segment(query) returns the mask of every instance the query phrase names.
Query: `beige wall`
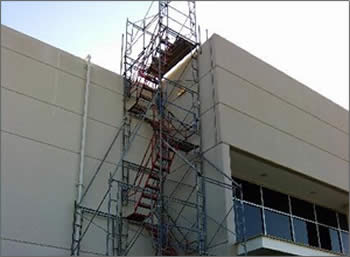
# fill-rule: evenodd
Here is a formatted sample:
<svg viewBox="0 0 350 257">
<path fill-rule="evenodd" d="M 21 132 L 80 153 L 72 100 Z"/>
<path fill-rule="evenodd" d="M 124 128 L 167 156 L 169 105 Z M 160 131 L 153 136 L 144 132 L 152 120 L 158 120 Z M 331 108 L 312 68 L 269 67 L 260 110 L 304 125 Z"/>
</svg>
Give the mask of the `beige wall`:
<svg viewBox="0 0 350 257">
<path fill-rule="evenodd" d="M 220 140 L 238 148 L 291 169 L 297 172 L 348 192 L 349 183 L 348 170 L 349 161 L 348 156 L 348 112 L 337 105 L 279 71 L 217 35 L 211 38 L 213 52 L 215 80 L 214 81 L 220 131 L 221 135 Z"/>
<path fill-rule="evenodd" d="M 234 175 L 251 181 L 258 184 L 262 183 L 273 189 L 344 212 L 349 185 L 348 164 L 348 112 L 342 108 L 298 82 L 217 35 L 214 34 L 203 46 L 203 54 L 200 58 L 201 62 L 201 120 L 203 128 L 203 147 L 205 154 L 211 158 L 217 166 L 222 168 L 227 175 Z M 232 149 L 240 149 L 267 161 L 271 166 L 263 169 L 249 170 L 250 163 L 241 163 L 237 165 L 245 165 L 237 169 Z M 223 213 L 229 209 L 231 198 L 227 197 L 226 193 L 218 190 L 208 193 L 207 198 L 210 203 Z M 263 171 L 271 175 L 269 171 L 275 169 L 276 165 L 287 169 L 278 168 L 279 176 L 268 178 L 260 179 L 260 175 Z M 211 250 L 222 255 L 232 253 L 225 245 Z M 231 242 L 235 240 L 230 233 L 222 231 L 220 239 L 225 239 Z M 224 181 L 223 176 L 217 176 L 213 170 L 205 166 L 206 175 L 213 176 Z M 293 177 L 293 181 L 299 181 L 298 184 L 282 185 L 287 177 Z M 317 198 L 309 196 L 311 190 L 319 187 Z M 296 186 L 301 184 L 313 186 L 292 191 Z M 226 219 L 227 228 L 234 229 L 233 223 Z M 230 156 L 223 158 L 230 150 L 226 146 L 232 147 Z M 236 174 L 243 170 L 245 174 Z M 232 166 L 225 169 L 226 165 Z M 209 224 L 209 229 L 214 230 Z M 223 202 L 217 200 L 222 198 Z"/>
<path fill-rule="evenodd" d="M 71 241 L 73 207 L 79 163 L 80 136 L 86 68 L 83 60 L 2 25 L 1 62 L 1 109 L 2 168 L 1 179 L 1 255 L 68 255 Z M 214 35 L 203 47 L 203 53 L 200 57 L 201 101 L 203 149 L 207 158 L 214 162 L 227 175 L 231 175 L 230 146 L 241 149 L 343 190 L 348 190 L 348 151 L 346 143 L 348 139 L 347 112 L 336 105 L 218 36 Z M 88 116 L 85 182 L 91 177 L 121 123 L 122 117 L 122 77 L 93 64 L 92 68 Z M 106 188 L 108 173 L 114 169 L 120 155 L 120 141 L 118 141 L 86 199 L 86 206 L 95 208 Z M 231 206 L 231 192 L 208 186 L 208 214 L 219 223 Z M 142 126 L 132 146 L 128 159 L 135 162 L 140 162 L 152 132 L 148 126 Z M 96 228 L 87 233 L 87 239 L 82 246 L 87 252 L 104 254 L 106 234 Z M 131 254 L 153 254 L 149 240 L 143 235 Z M 204 171 L 207 176 L 226 182 L 225 178 L 208 166 L 204 166 Z M 185 185 L 178 188 L 174 196 L 185 200 L 191 189 Z M 224 229 L 213 244 L 223 240 L 234 241 L 232 234 Z M 231 246 L 212 249 L 212 253 L 227 254 L 231 252 Z M 180 180 L 186 170 L 182 169 L 170 175 L 169 179 Z M 218 226 L 212 219 L 208 224 L 209 229 L 208 240 Z M 192 172 L 183 182 L 193 186 L 194 177 Z M 231 214 L 225 223 L 228 228 L 234 230 Z M 183 213 L 186 218 L 194 219 L 193 211 L 187 210 Z M 182 105 L 186 103 L 186 98 L 178 98 L 177 103 Z M 170 181 L 166 189 L 171 192 L 175 186 Z M 177 159 L 175 167 L 184 163 Z M 99 223 L 104 224 L 104 220 L 98 219 Z M 133 119 L 132 126 L 137 123 Z M 178 210 L 180 206 L 172 206 Z M 195 201 L 194 195 L 190 200 Z M 180 219 L 181 224 L 186 222 Z"/>
<path fill-rule="evenodd" d="M 51 252 L 64 255 L 69 254 L 71 241 L 73 210 L 78 172 L 83 103 L 86 69 L 83 60 L 2 25 L 2 77 L 1 81 L 2 99 L 2 125 L 1 129 L 2 143 L 2 178 L 1 198 L 2 208 L 1 219 L 2 255 L 23 255 L 34 254 L 51 255 Z M 85 171 L 85 183 L 91 178 L 122 121 L 122 85 L 121 77 L 93 64 L 91 72 L 91 79 L 88 114 Z M 84 205 L 91 208 L 96 208 L 106 189 L 108 174 L 113 171 L 120 156 L 121 138 L 119 138 L 87 195 Z M 92 225 L 82 243 L 82 253 L 105 253 L 105 233 Z M 152 133 L 149 125 L 143 125 L 135 139 L 129 152 L 127 159 L 136 163 L 140 163 Z M 135 255 L 154 254 L 148 234 L 143 233 L 129 254 Z M 185 200 L 193 189 L 185 184 L 194 185 L 193 170 L 184 180 L 185 185 L 178 187 L 174 194 L 177 198 Z M 187 169 L 183 168 L 170 175 L 166 186 L 167 192 L 172 192 L 175 187 L 174 180 L 180 180 Z M 188 220 L 195 221 L 194 211 L 187 207 L 179 219 L 179 224 L 189 227 Z M 174 165 L 175 168 L 185 163 L 177 158 Z M 100 225 L 105 226 L 105 220 L 99 218 L 95 221 Z M 178 211 L 183 206 L 174 204 L 173 209 Z M 180 98 L 177 103 L 181 105 L 185 98 Z M 132 129 L 138 120 L 132 119 Z M 195 192 L 189 200 L 195 202 Z M 130 239 L 135 228 L 130 227 Z M 188 239 L 194 239 L 195 235 L 190 233 Z M 101 210 L 107 210 L 105 202 Z M 130 213 L 131 205 L 125 210 Z"/>
<path fill-rule="evenodd" d="M 1 60 L 1 90 L 2 95 L 1 104 L 2 111 L 1 120 L 2 157 L 1 192 L 1 222 L 2 254 L 7 255 L 49 254 L 68 255 L 71 242 L 73 205 L 75 197 L 79 160 L 81 125 L 86 71 L 85 61 L 2 25 Z M 121 123 L 122 117 L 122 89 L 120 76 L 95 65 L 92 65 L 88 114 L 85 183 L 91 177 Z M 108 173 L 113 170 L 120 154 L 120 139 L 113 148 L 108 160 L 87 196 L 85 205 L 95 208 L 106 188 Z M 150 135 L 150 130 L 144 126 L 136 138 L 128 156 L 129 160 L 137 162 L 143 155 L 146 144 Z M 96 253 L 104 253 L 105 245 L 105 234 L 99 231 L 87 235 L 89 243 L 83 245 L 83 249 Z"/>
</svg>

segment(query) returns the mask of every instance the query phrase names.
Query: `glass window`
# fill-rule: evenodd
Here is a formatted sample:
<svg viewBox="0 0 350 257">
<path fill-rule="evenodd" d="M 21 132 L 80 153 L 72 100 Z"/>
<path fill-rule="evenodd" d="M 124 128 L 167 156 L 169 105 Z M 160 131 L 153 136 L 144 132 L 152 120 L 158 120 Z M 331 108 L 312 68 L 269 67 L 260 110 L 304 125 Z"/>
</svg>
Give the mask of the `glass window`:
<svg viewBox="0 0 350 257">
<path fill-rule="evenodd" d="M 317 217 L 318 222 L 323 224 L 335 227 L 339 227 L 337 225 L 336 212 L 333 211 L 329 209 L 316 205 L 316 209 Z"/>
<path fill-rule="evenodd" d="M 292 214 L 306 219 L 313 220 L 314 222 L 315 218 L 314 213 L 313 204 L 307 202 L 302 200 L 291 197 Z"/>
<path fill-rule="evenodd" d="M 330 235 L 331 240 L 332 250 L 337 252 L 341 252 L 340 240 L 339 235 L 339 231 L 334 229 L 329 229 Z"/>
<path fill-rule="evenodd" d="M 345 232 L 341 232 L 343 247 L 343 253 L 345 254 L 349 254 L 349 234 Z"/>
<path fill-rule="evenodd" d="M 295 240 L 296 242 L 318 247 L 318 240 L 316 226 L 314 223 L 308 222 L 298 219 L 294 218 L 293 220 L 295 236 Z"/>
<path fill-rule="evenodd" d="M 341 252 L 340 247 L 340 241 L 338 231 L 329 228 L 321 225 L 319 225 L 319 232 L 320 236 L 321 248 L 334 251 Z"/>
<path fill-rule="evenodd" d="M 346 215 L 339 213 L 337 218 L 337 213 L 329 208 L 322 207 L 290 196 L 291 202 L 291 213 L 289 207 L 288 196 L 284 194 L 235 178 L 233 178 L 237 183 L 242 184 L 243 192 L 243 200 L 251 203 L 244 203 L 245 228 L 246 232 L 245 237 L 247 239 L 264 234 L 264 228 L 262 211 L 264 210 L 266 226 L 266 234 L 288 240 L 292 240 L 292 236 L 291 217 L 290 213 L 296 216 L 293 221 L 295 236 L 295 242 L 325 249 L 336 252 L 342 252 L 349 255 L 349 234 L 339 230 L 339 226 L 343 230 L 348 231 L 348 219 Z M 252 204 L 262 205 L 261 198 L 261 187 L 262 189 L 264 206 L 267 207 L 263 210 L 261 206 L 256 206 Z M 243 237 L 239 228 L 237 237 L 240 241 Z M 242 213 L 237 213 L 237 215 L 242 215 Z M 272 210 L 265 209 L 270 207 Z M 277 211 L 284 212 L 279 214 Z M 316 210 L 315 216 L 314 205 Z"/>
<path fill-rule="evenodd" d="M 234 181 L 235 182 L 239 184 L 242 184 L 243 181 L 235 177 L 231 176 L 231 177 Z M 238 197 L 239 199 L 239 190 L 237 189 L 238 190 L 233 190 L 232 195 L 233 193 L 233 197 Z M 234 185 L 235 185 L 235 183 L 231 183 Z"/>
<path fill-rule="evenodd" d="M 263 192 L 264 206 L 281 211 L 288 213 L 289 213 L 289 209 L 288 196 L 284 194 L 265 188 L 263 188 Z"/>
<path fill-rule="evenodd" d="M 245 223 L 246 227 L 246 238 L 249 238 L 254 236 L 263 234 L 262 212 L 261 208 L 256 207 L 248 204 L 244 204 Z"/>
<path fill-rule="evenodd" d="M 259 186 L 248 182 L 233 178 L 238 183 L 242 184 L 243 188 L 243 199 L 250 202 L 261 205 L 261 201 L 260 188 Z"/>
<path fill-rule="evenodd" d="M 288 216 L 277 213 L 267 210 L 265 210 L 265 212 L 266 230 L 267 234 L 278 237 L 290 240 L 292 240 L 290 221 L 290 219 Z"/>
<path fill-rule="evenodd" d="M 341 229 L 348 231 L 348 220 L 346 215 L 340 213 L 338 215 L 339 217 L 339 221 Z"/>
</svg>

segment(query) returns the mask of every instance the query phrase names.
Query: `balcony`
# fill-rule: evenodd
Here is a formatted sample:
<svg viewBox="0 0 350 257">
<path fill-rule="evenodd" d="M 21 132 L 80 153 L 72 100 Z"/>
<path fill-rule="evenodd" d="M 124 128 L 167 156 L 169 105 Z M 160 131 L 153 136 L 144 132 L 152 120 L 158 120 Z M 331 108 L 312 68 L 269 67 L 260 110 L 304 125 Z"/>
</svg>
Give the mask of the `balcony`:
<svg viewBox="0 0 350 257">
<path fill-rule="evenodd" d="M 243 185 L 243 199 L 245 223 L 246 225 L 245 238 L 247 242 L 248 255 L 276 254 L 305 255 L 349 255 L 349 239 L 348 224 L 346 215 L 318 205 L 257 185 L 238 179 L 234 179 Z M 238 243 L 238 254 L 242 254 L 243 249 L 241 244 Z M 238 235 L 238 242 L 242 241 L 242 235 Z"/>
<path fill-rule="evenodd" d="M 250 239 L 246 243 L 248 255 L 253 256 L 257 255 L 264 256 L 264 255 L 271 256 L 276 255 L 285 256 L 289 255 L 308 256 L 337 256 L 341 255 L 328 251 L 296 243 L 291 243 L 291 242 L 269 236 L 265 236 L 261 235 L 262 236 L 257 236 Z M 244 249 L 242 244 L 237 244 L 237 255 L 244 255 Z"/>
</svg>

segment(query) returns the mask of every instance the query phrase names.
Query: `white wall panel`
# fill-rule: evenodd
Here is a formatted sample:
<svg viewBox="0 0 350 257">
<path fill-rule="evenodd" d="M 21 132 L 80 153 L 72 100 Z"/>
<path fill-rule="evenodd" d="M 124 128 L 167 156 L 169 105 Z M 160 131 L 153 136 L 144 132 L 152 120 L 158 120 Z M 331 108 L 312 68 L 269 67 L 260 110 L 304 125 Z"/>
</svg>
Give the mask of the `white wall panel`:
<svg viewBox="0 0 350 257">
<path fill-rule="evenodd" d="M 213 36 L 215 52 L 215 60 L 216 64 L 234 73 L 256 85 L 267 91 L 312 114 L 329 123 L 339 129 L 348 133 L 348 112 L 338 105 L 334 103 L 275 68 L 221 37 L 215 34 Z"/>
<path fill-rule="evenodd" d="M 234 75 L 220 68 L 216 68 L 216 73 L 218 86 L 218 95 L 220 102 L 228 105 L 271 126 L 308 143 L 333 154 L 341 159 L 348 160 L 348 134 L 347 134 L 291 105 L 287 104 L 280 99 L 254 86 Z"/>
<path fill-rule="evenodd" d="M 219 103 L 219 111 L 222 116 L 221 122 L 222 128 L 222 140 L 233 146 L 296 171 L 307 176 L 321 181 L 344 190 L 348 191 L 349 185 L 348 162 L 347 162 L 316 148 L 293 137 L 285 134 L 243 114 L 227 107 Z"/>
<path fill-rule="evenodd" d="M 2 215 L 2 235 L 5 237 L 64 247 L 69 247 L 72 224 L 73 202 L 75 195 L 76 171 L 78 167 L 78 155 L 73 153 L 58 149 L 54 147 L 39 143 L 3 132 L 2 135 L 2 185 L 1 189 Z"/>
<path fill-rule="evenodd" d="M 19 242 L 6 240 L 7 241 L 3 241 L 2 255 L 5 256 L 47 256 L 51 255 L 58 256 L 65 256 L 70 255 L 70 251 L 69 250 L 51 247 L 26 243 Z"/>
</svg>

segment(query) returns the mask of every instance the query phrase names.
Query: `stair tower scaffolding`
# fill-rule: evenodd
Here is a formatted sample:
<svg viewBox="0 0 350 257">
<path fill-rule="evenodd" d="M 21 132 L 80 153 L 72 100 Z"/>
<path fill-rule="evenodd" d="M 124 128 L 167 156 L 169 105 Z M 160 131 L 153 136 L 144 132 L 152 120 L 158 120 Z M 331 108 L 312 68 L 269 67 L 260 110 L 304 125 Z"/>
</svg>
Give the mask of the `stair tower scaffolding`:
<svg viewBox="0 0 350 257">
<path fill-rule="evenodd" d="M 199 134 L 199 93 L 193 90 L 192 104 L 188 110 L 182 109 L 182 114 L 187 112 L 187 117 L 183 115 L 182 119 L 175 116 L 171 110 L 177 109 L 168 99 L 179 91 L 185 93 L 190 90 L 186 86 L 179 83 L 173 83 L 164 76 L 186 56 L 191 54 L 193 68 L 198 65 L 198 44 L 195 16 L 195 2 L 187 2 L 187 13 L 174 8 L 169 1 L 160 1 L 158 7 L 158 14 L 152 22 L 146 24 L 146 18 L 140 26 L 127 20 L 126 39 L 126 46 L 124 60 L 125 96 L 125 105 L 132 102 L 130 106 L 125 108 L 126 114 L 131 119 L 144 119 L 154 131 L 141 163 L 135 165 L 136 175 L 127 189 L 122 189 L 124 198 L 121 202 L 129 202 L 129 198 L 135 197 L 134 210 L 125 217 L 122 210 L 119 216 L 118 233 L 112 238 L 118 238 L 115 252 L 122 254 L 129 249 L 123 246 L 122 234 L 126 223 L 135 223 L 146 228 L 153 240 L 153 246 L 157 255 L 177 255 L 179 250 L 186 254 L 188 246 L 183 239 L 176 241 L 174 233 L 178 233 L 184 237 L 186 231 L 180 230 L 175 222 L 171 223 L 170 211 L 168 206 L 169 200 L 165 195 L 165 183 L 167 176 L 171 171 L 176 152 L 181 152 L 185 154 L 192 152 L 199 156 L 199 146 L 191 143 L 191 138 Z M 142 39 L 142 48 L 133 59 L 132 54 L 135 50 L 135 38 L 139 32 Z M 193 72 L 190 85 L 198 88 L 198 69 Z M 169 14 L 172 10 L 182 17 L 173 17 Z M 129 168 L 131 164 L 124 162 L 123 169 Z M 200 236 L 202 229 L 198 229 L 194 231 Z M 200 158 L 193 165 L 200 166 Z M 151 105 L 151 110 L 147 111 L 147 105 Z M 171 28 L 170 23 L 177 25 Z M 173 92 L 168 92 L 170 87 Z M 149 34 L 149 40 L 145 39 Z M 120 222 L 125 219 L 128 222 Z"/>
<path fill-rule="evenodd" d="M 144 19 L 134 22 L 127 20 L 123 61 L 124 100 L 123 107 L 124 119 L 103 159 L 86 188 L 80 203 L 75 204 L 71 255 L 79 255 L 82 241 L 91 225 L 96 225 L 93 220 L 98 216 L 106 219 L 106 242 L 106 255 L 128 255 L 135 245 L 141 234 L 151 238 L 155 255 L 208 255 L 214 236 L 208 240 L 207 229 L 207 220 L 214 219 L 207 214 L 205 187 L 209 183 L 234 191 L 240 191 L 240 186 L 227 176 L 230 184 L 224 183 L 203 175 L 203 162 L 208 162 L 218 173 L 224 173 L 203 156 L 201 142 L 199 70 L 200 37 L 196 21 L 195 1 L 180 2 L 172 1 L 159 1 L 157 6 L 153 1 Z M 88 208 L 81 205 L 84 198 L 120 134 L 122 138 L 121 156 L 108 180 L 107 190 L 97 208 Z M 141 127 L 151 129 L 152 133 L 142 158 L 137 162 L 132 162 L 128 157 L 128 153 Z M 239 216 L 235 215 L 236 231 L 230 233 L 243 235 L 244 224 Z M 241 201 L 233 201 L 236 213 L 243 213 L 237 210 L 242 206 Z M 180 170 L 185 173 L 174 181 L 173 175 Z M 107 212 L 101 211 L 102 206 L 107 201 Z M 190 220 L 184 212 L 190 212 L 194 218 Z M 192 174 L 191 183 L 183 181 Z M 220 223 L 215 221 L 220 229 L 227 229 Z M 188 188 L 185 193 L 179 191 L 184 187 Z M 181 74 L 173 74 L 175 70 L 180 70 Z M 83 220 L 89 220 L 83 227 Z M 86 218 L 83 214 L 91 216 Z M 181 68 L 172 69 L 176 66 Z"/>
</svg>

